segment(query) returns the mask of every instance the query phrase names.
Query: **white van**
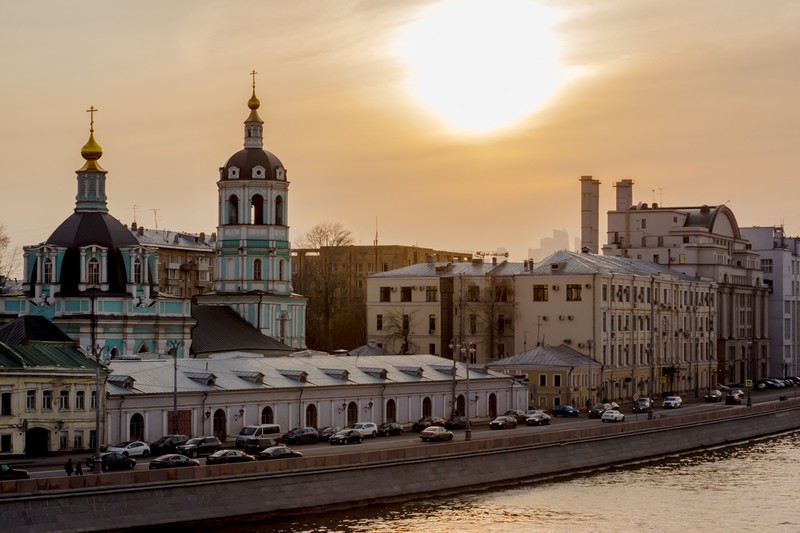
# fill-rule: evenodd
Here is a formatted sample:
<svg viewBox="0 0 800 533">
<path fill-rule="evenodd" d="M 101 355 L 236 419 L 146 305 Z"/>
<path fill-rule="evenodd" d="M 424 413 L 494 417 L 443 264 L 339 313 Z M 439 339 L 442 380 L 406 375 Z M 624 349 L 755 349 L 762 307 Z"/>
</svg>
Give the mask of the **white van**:
<svg viewBox="0 0 800 533">
<path fill-rule="evenodd" d="M 248 440 L 264 438 L 265 437 L 277 439 L 279 440 L 281 436 L 281 429 L 279 425 L 275 424 L 261 424 L 257 425 L 247 425 L 243 427 L 235 441 L 235 446 L 238 448 L 242 448 Z"/>
</svg>

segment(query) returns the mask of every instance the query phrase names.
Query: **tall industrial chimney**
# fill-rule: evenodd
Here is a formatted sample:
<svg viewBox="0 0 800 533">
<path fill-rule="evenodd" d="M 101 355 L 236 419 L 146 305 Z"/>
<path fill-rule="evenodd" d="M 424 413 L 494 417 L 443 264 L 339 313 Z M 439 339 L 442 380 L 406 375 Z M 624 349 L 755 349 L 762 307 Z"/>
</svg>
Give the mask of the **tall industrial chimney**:
<svg viewBox="0 0 800 533">
<path fill-rule="evenodd" d="M 581 250 L 585 249 L 594 254 L 599 254 L 599 189 L 600 181 L 592 178 L 592 176 L 583 176 L 580 178 L 581 186 Z"/>
<path fill-rule="evenodd" d="M 616 190 L 616 211 L 626 211 L 633 206 L 633 193 L 632 189 L 633 185 L 633 180 L 629 179 L 624 179 L 619 181 L 615 184 Z"/>
</svg>

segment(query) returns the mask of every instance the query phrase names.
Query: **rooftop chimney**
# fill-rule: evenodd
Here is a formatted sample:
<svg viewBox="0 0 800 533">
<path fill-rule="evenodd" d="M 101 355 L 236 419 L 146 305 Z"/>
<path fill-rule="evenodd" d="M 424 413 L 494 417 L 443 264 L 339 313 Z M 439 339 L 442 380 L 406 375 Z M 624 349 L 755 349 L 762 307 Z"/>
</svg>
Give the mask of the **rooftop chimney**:
<svg viewBox="0 0 800 533">
<path fill-rule="evenodd" d="M 591 253 L 597 254 L 599 251 L 599 189 L 600 181 L 592 178 L 592 176 L 583 176 L 580 178 L 581 186 L 581 248 L 588 248 Z"/>
<path fill-rule="evenodd" d="M 629 179 L 619 180 L 615 185 L 616 189 L 616 211 L 625 211 L 633 206 L 633 194 L 632 192 L 633 180 Z"/>
</svg>

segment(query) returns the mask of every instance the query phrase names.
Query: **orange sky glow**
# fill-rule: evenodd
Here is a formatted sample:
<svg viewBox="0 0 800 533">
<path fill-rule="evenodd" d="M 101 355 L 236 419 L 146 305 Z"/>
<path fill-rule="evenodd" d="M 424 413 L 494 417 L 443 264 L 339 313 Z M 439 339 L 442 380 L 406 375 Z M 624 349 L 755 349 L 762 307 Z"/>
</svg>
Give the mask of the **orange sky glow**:
<svg viewBox="0 0 800 533">
<path fill-rule="evenodd" d="M 633 178 L 635 200 L 676 206 L 729 203 L 741 225 L 784 225 L 789 235 L 800 235 L 800 217 L 795 208 L 800 186 L 800 65 L 800 3 L 784 0 L 757 3 L 746 0 L 617 0 L 613 2 L 508 0 L 502 2 L 357 0 L 115 2 L 46 0 L 42 2 L 6 2 L 0 7 L 1 141 L 4 169 L 1 222 L 16 246 L 40 243 L 73 211 L 81 146 L 88 140 L 89 106 L 96 106 L 95 137 L 104 150 L 110 212 L 122 222 L 195 233 L 216 231 L 218 169 L 242 144 L 252 70 L 256 70 L 266 148 L 283 160 L 290 182 L 288 218 L 293 240 L 319 222 L 340 222 L 353 233 L 356 244 L 372 244 L 377 230 L 379 242 L 466 251 L 508 249 L 510 260 L 520 261 L 556 228 L 580 236 L 579 176 L 591 175 L 601 180 L 601 221 L 614 202 L 614 181 Z"/>
</svg>

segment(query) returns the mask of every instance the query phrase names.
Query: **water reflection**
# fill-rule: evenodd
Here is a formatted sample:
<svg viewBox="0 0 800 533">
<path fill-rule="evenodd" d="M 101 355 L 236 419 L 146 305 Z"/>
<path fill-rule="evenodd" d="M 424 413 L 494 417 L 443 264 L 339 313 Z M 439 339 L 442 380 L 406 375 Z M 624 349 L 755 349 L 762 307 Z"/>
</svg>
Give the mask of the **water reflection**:
<svg viewBox="0 0 800 533">
<path fill-rule="evenodd" d="M 416 533 L 466 532 L 495 533 L 514 531 L 535 532 L 560 532 L 675 531 L 800 532 L 800 513 L 796 507 L 800 469 L 800 431 L 765 440 L 688 456 L 672 457 L 655 463 L 617 468 L 560 480 L 522 483 L 511 488 L 496 489 L 420 502 L 375 506 L 352 510 L 244 525 L 233 525 L 215 530 L 230 532 L 307 533 Z"/>
</svg>

